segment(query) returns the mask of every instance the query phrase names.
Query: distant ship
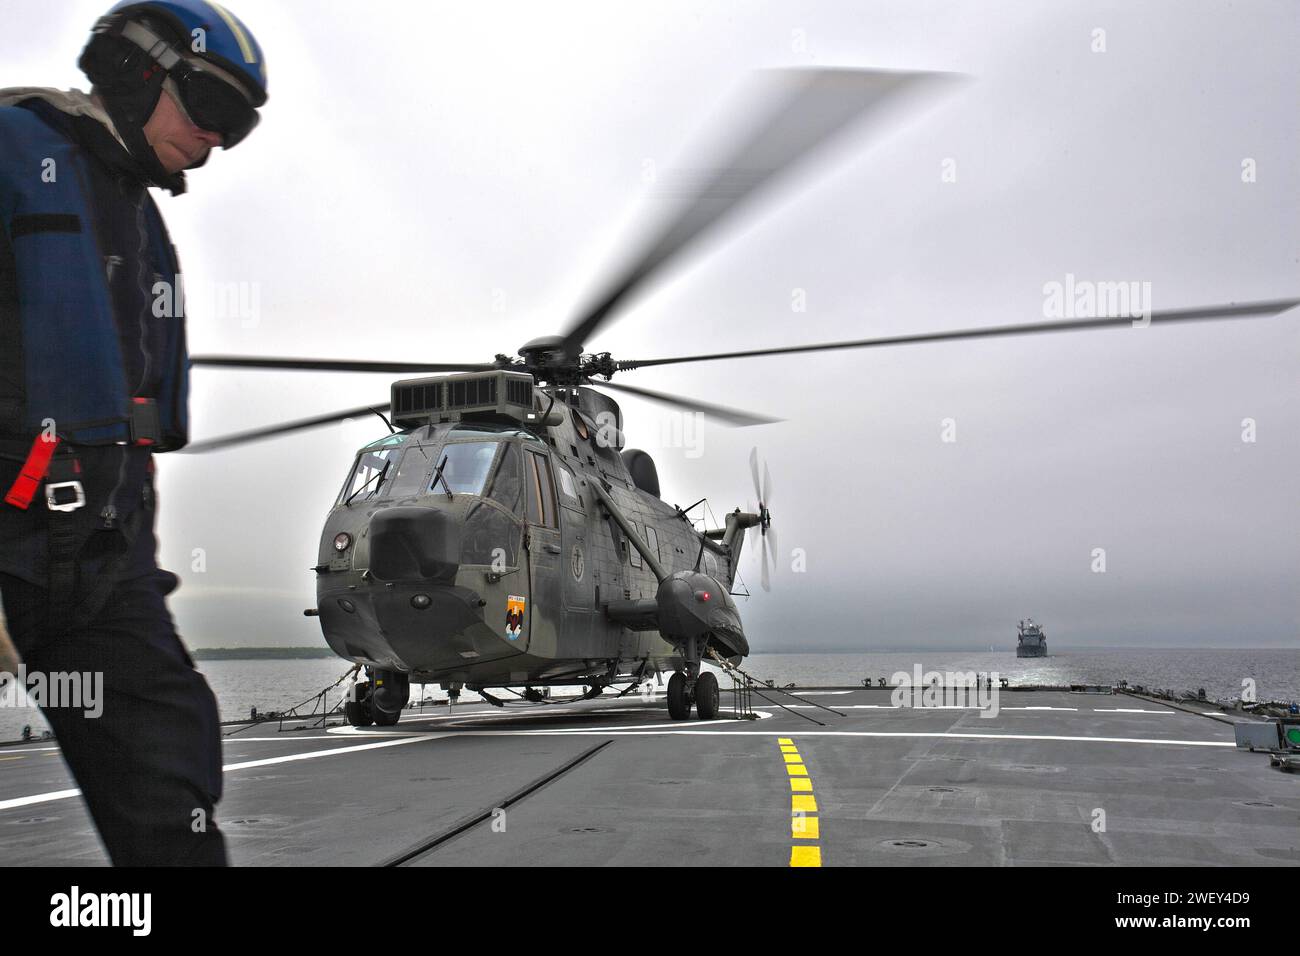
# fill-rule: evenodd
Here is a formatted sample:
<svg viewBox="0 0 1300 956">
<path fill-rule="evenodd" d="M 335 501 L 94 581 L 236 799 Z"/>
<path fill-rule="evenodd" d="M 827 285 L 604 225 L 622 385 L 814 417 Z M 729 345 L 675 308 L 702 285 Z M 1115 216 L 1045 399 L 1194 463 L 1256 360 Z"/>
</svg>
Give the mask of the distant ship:
<svg viewBox="0 0 1300 956">
<path fill-rule="evenodd" d="M 1034 623 L 1032 619 L 1019 621 L 1018 643 L 1016 653 L 1018 658 L 1047 657 L 1046 637 L 1041 627 Z"/>
</svg>

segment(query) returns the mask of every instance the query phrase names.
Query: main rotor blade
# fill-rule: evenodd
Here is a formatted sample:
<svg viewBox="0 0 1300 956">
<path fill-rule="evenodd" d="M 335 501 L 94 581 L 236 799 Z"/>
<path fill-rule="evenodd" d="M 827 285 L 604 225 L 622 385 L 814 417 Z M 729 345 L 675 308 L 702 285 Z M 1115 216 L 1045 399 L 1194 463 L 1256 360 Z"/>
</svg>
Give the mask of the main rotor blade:
<svg viewBox="0 0 1300 956">
<path fill-rule="evenodd" d="M 258 357 L 215 355 L 192 356 L 189 361 L 192 366 L 261 369 L 396 373 L 413 372 L 437 372 L 486 371 L 498 367 L 492 364 L 476 363 L 423 363 Z"/>
<path fill-rule="evenodd" d="M 923 81 L 936 79 L 943 74 L 840 69 L 761 70 L 758 75 L 772 87 L 763 91 L 763 110 L 743 137 L 706 166 L 709 171 L 700 184 L 682 196 L 682 202 L 639 248 L 628 264 L 609 281 L 563 336 L 564 349 L 572 355 L 627 297 L 705 231 L 751 201 L 770 182 L 859 117 L 870 112 L 879 112 L 882 104 L 897 100 L 904 89 L 919 87 Z"/>
<path fill-rule="evenodd" d="M 849 341 L 706 354 L 647 360 L 619 361 L 615 365 L 621 371 L 654 366 L 761 356 L 968 339 L 990 338 L 1031 334 L 1133 326 L 1135 320 L 1130 317 L 1103 317 L 1072 320 L 1061 322 L 996 326 L 929 333 L 918 333 Z M 1300 299 L 1285 299 L 1213 307 L 1152 312 L 1150 319 L 1152 324 L 1265 316 L 1284 312 L 1300 304 Z"/>
<path fill-rule="evenodd" d="M 355 417 L 384 412 L 390 409 L 390 403 L 376 404 L 333 413 L 233 434 L 188 445 L 181 451 L 186 452 L 203 453 L 336 422 Z"/>
<path fill-rule="evenodd" d="M 738 427 L 775 423 L 783 420 L 728 407 L 685 398 L 666 393 L 604 381 L 594 381 L 593 384 L 601 388 L 624 392 L 681 409 L 703 413 L 728 425 Z"/>
</svg>

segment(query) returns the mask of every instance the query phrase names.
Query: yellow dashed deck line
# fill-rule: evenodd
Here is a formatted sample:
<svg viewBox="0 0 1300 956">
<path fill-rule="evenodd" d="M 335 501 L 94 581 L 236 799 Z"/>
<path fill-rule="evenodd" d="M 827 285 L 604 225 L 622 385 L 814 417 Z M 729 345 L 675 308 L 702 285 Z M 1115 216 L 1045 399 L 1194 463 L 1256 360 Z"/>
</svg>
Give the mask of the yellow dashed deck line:
<svg viewBox="0 0 1300 956">
<path fill-rule="evenodd" d="M 797 845 L 791 847 L 790 867 L 821 867 L 820 847 L 816 846 L 807 846 Z"/>
<path fill-rule="evenodd" d="M 821 847 L 814 842 L 820 840 L 820 822 L 817 814 L 818 808 L 808 770 L 791 738 L 777 738 L 791 788 L 791 840 L 796 842 L 791 847 L 789 865 L 793 867 L 821 867 Z"/>
<path fill-rule="evenodd" d="M 819 817 L 811 816 L 792 812 L 791 829 L 792 838 L 804 840 L 819 840 Z"/>
<path fill-rule="evenodd" d="M 25 759 L 20 755 L 16 755 L 12 756 L 0 756 L 0 761 L 11 761 Z"/>
</svg>

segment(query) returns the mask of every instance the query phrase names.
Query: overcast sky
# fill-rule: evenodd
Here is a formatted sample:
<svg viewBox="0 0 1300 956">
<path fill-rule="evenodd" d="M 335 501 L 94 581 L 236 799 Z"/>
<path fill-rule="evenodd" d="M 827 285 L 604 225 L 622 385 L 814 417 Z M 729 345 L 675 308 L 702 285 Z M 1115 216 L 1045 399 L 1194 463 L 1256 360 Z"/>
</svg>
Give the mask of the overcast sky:
<svg viewBox="0 0 1300 956">
<path fill-rule="evenodd" d="M 675 269 L 586 345 L 634 358 L 1043 320 L 1046 282 L 1147 281 L 1157 310 L 1300 294 L 1300 23 L 1294 3 L 727 3 L 384 4 L 230 0 L 268 52 L 271 96 L 259 130 L 191 175 L 189 195 L 159 198 L 190 284 L 191 352 L 479 362 L 564 326 L 681 169 L 695 168 L 733 89 L 756 67 L 827 65 L 962 72 L 971 79 L 924 109 L 859 133 Z M 766 595 L 751 551 L 741 568 L 754 596 L 739 605 L 755 651 L 1012 646 L 1018 618 L 1036 616 L 1054 645 L 1299 646 L 1300 309 L 1279 318 L 709 363 L 626 373 L 620 381 L 778 415 L 783 423 L 739 430 L 707 423 L 696 442 L 674 442 L 674 416 L 634 398 L 623 402 L 628 443 L 655 455 L 666 500 L 685 505 L 707 495 L 716 515 L 752 499 L 746 457 L 756 444 L 774 476 L 771 508 L 784 558 Z M 171 605 L 192 646 L 324 643 L 312 619 L 316 540 L 356 447 L 385 430 L 365 420 L 225 452 L 161 459 L 161 562 L 185 580 Z M 388 376 L 200 370 L 193 373 L 193 438 L 388 399 Z M 86 86 L 74 63 L 102 3 L 1 0 L 0 85 Z M 243 283 L 245 311 L 204 300 L 213 283 Z M 802 549 L 807 570 L 791 571 L 791 550 Z M 956 442 L 943 442 L 943 420 L 955 421 Z"/>
</svg>

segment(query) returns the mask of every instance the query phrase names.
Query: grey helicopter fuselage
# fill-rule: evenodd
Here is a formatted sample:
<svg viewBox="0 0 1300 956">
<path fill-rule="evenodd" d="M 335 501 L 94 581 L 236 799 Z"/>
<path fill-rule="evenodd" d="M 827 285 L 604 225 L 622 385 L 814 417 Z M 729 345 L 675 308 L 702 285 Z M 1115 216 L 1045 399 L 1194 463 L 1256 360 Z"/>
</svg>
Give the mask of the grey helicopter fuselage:
<svg viewBox="0 0 1300 956">
<path fill-rule="evenodd" d="M 527 413 L 502 416 L 502 404 L 459 412 L 387 435 L 360 450 L 322 531 L 317 577 L 317 611 L 325 638 L 335 652 L 376 672 L 456 688 L 524 687 L 555 684 L 596 685 L 683 668 L 682 642 L 700 636 L 694 659 L 710 643 L 734 662 L 749 652 L 730 593 L 744 529 L 757 517 L 729 513 L 726 529 L 700 533 L 682 511 L 660 500 L 653 462 L 642 452 L 622 450 L 621 414 L 610 397 L 585 388 L 559 390 L 560 399 L 528 382 L 527 399 L 515 381 L 511 393 Z M 488 374 L 419 380 L 439 388 L 440 404 L 472 405 Z M 394 384 L 394 421 L 410 421 L 425 392 L 410 397 L 410 383 Z M 466 382 L 456 402 L 449 401 L 453 381 Z"/>
</svg>

